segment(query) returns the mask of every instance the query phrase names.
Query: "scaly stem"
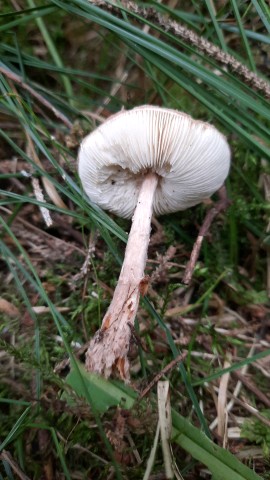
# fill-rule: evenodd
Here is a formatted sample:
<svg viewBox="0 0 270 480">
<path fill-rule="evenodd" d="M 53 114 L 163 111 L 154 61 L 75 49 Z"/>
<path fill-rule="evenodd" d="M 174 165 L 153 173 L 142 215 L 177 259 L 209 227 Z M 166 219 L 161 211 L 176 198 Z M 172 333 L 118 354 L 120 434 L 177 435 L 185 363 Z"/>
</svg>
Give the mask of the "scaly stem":
<svg viewBox="0 0 270 480">
<path fill-rule="evenodd" d="M 119 278 L 111 304 L 103 320 L 101 328 L 94 337 L 86 354 L 86 366 L 87 370 L 96 372 L 102 374 L 106 377 L 109 377 L 113 369 L 117 369 L 123 379 L 127 380 L 129 377 L 129 363 L 127 357 L 129 349 L 131 330 L 134 323 L 139 303 L 140 295 L 140 291 L 144 282 L 144 272 L 147 256 L 147 252 L 150 236 L 153 201 L 158 181 L 158 175 L 149 172 L 144 178 L 142 182 L 137 204 L 132 221 L 132 224 L 126 248 L 124 260 Z"/>
</svg>

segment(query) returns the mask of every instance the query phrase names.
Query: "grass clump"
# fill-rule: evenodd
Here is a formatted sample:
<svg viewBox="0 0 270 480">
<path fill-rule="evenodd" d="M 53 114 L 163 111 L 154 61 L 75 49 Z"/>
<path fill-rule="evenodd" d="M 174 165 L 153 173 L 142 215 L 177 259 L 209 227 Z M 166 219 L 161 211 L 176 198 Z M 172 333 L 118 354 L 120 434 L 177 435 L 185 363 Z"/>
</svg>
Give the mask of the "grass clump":
<svg viewBox="0 0 270 480">
<path fill-rule="evenodd" d="M 255 418 L 251 419 L 246 419 L 242 427 L 241 434 L 243 438 L 245 438 L 251 442 L 261 446 L 263 450 L 266 459 L 269 459 L 270 447 L 269 425 L 263 423 L 258 419 Z M 269 420 L 270 418 L 270 413 L 269 409 L 261 411 L 262 416 Z"/>
<path fill-rule="evenodd" d="M 266 78 L 267 71 L 270 17 L 265 2 L 223 2 L 222 6 L 215 6 L 210 2 L 151 2 L 147 4 L 111 6 L 111 2 L 76 0 L 54 0 L 48 3 L 18 0 L 4 5 L 0 15 L 2 40 L 0 47 L 0 252 L 0 363 L 0 478 L 7 479 L 99 479 L 144 478 L 159 418 L 155 389 L 158 376 L 170 380 L 173 460 L 185 480 L 201 478 L 252 480 L 269 477 L 267 425 L 254 417 L 251 404 L 262 417 L 270 402 L 268 391 L 270 343 L 268 322 L 270 282 L 269 257 L 269 87 Z M 82 137 L 119 109 L 148 103 L 178 109 L 216 125 L 227 137 L 232 149 L 233 159 L 227 189 L 232 203 L 226 212 L 219 215 L 206 238 L 190 286 L 182 284 L 184 270 L 201 223 L 212 203 L 206 203 L 189 211 L 155 219 L 146 272 L 152 280 L 147 297 L 141 302 L 131 350 L 132 383 L 129 389 L 120 382 L 96 379 L 83 370 L 84 347 L 99 326 L 111 298 L 122 260 L 129 224 L 102 211 L 84 197 L 77 174 L 76 160 L 78 147 Z M 164 458 L 158 442 L 156 458 L 148 478 L 164 478 Z"/>
</svg>

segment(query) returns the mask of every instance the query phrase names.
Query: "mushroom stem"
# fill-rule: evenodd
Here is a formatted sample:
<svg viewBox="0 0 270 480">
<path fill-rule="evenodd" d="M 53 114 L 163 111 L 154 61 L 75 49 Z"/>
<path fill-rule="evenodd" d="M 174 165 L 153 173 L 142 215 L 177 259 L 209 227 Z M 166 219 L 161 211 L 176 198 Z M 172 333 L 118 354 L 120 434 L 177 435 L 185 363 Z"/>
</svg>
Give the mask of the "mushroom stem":
<svg viewBox="0 0 270 480">
<path fill-rule="evenodd" d="M 147 256 L 147 252 L 150 236 L 153 201 L 158 181 L 158 176 L 153 173 L 147 173 L 144 178 L 139 193 L 137 205 L 133 216 L 131 228 L 126 248 L 124 260 L 119 278 L 111 304 L 103 320 L 101 328 L 94 336 L 86 353 L 86 366 L 87 370 L 96 372 L 102 374 L 106 377 L 110 376 L 112 370 L 117 369 L 120 375 L 123 379 L 128 380 L 129 376 L 129 363 L 127 358 L 129 347 L 132 327 L 134 323 L 138 307 L 140 297 L 140 293 L 144 290 L 145 283 L 144 276 L 144 272 Z"/>
</svg>

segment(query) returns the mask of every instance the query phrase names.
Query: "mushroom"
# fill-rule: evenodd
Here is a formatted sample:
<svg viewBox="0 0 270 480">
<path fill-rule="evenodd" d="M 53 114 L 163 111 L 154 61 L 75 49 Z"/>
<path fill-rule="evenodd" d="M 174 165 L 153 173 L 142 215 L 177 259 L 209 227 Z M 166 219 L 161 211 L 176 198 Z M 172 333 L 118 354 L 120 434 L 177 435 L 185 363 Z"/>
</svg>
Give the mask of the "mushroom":
<svg viewBox="0 0 270 480">
<path fill-rule="evenodd" d="M 133 219 L 120 276 L 110 305 L 105 315 L 100 329 L 91 340 L 86 356 L 86 369 L 108 377 L 115 369 L 125 381 L 129 379 L 129 366 L 128 355 L 130 340 L 140 297 L 144 293 L 147 282 L 144 273 L 150 236 L 152 214 L 159 215 L 184 210 L 201 202 L 210 196 L 221 187 L 228 174 L 230 165 L 230 149 L 224 136 L 210 124 L 192 119 L 189 115 L 175 110 L 146 105 L 127 111 L 122 111 L 112 116 L 84 139 L 81 145 L 79 155 L 79 175 L 84 189 L 91 201 L 121 217 Z"/>
</svg>

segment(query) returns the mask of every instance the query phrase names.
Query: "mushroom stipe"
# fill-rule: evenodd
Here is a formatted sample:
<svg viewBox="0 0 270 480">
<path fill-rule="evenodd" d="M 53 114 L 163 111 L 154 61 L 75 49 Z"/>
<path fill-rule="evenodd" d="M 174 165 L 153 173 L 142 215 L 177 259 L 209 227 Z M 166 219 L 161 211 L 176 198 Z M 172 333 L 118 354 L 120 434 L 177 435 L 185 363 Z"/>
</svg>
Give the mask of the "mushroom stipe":
<svg viewBox="0 0 270 480">
<path fill-rule="evenodd" d="M 129 381 L 129 365 L 128 356 L 131 334 L 139 304 L 140 296 L 147 292 L 148 280 L 144 273 L 150 236 L 152 213 L 158 215 L 185 209 L 197 204 L 210 196 L 222 186 L 228 174 L 230 165 L 230 150 L 225 137 L 212 126 L 204 122 L 194 120 L 187 114 L 169 109 L 151 106 L 142 106 L 129 111 L 122 111 L 114 115 L 84 139 L 79 152 L 79 174 L 85 191 L 91 200 L 103 208 L 125 218 L 132 218 L 132 224 L 126 248 L 123 264 L 111 304 L 103 320 L 101 328 L 92 339 L 86 354 L 86 368 L 108 377 L 116 371 L 124 381 Z"/>
</svg>

